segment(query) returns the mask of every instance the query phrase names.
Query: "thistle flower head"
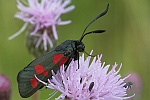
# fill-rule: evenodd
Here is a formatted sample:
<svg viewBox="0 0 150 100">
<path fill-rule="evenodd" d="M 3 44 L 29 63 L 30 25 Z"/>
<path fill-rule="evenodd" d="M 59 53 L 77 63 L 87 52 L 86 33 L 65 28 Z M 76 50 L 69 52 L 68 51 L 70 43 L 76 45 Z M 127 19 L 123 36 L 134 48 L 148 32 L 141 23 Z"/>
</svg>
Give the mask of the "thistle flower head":
<svg viewBox="0 0 150 100">
<path fill-rule="evenodd" d="M 27 44 L 28 47 L 31 47 L 31 43 L 32 45 L 33 46 L 37 48 L 39 47 L 40 49 L 42 48 L 46 51 L 48 51 L 49 47 L 52 48 L 54 47 L 56 43 L 52 43 L 55 41 L 53 40 L 58 40 L 58 34 L 57 36 L 56 26 L 59 25 L 66 25 L 72 22 L 70 20 L 66 21 L 62 21 L 60 17 L 61 15 L 69 12 L 73 10 L 74 8 L 74 6 L 68 6 L 71 2 L 71 0 L 27 0 L 25 1 L 17 0 L 18 5 L 17 6 L 19 10 L 19 11 L 15 16 L 15 17 L 24 21 L 25 23 L 21 29 L 16 33 L 10 37 L 8 38 L 11 39 L 12 39 L 22 33 L 27 27 L 30 23 L 30 27 L 29 34 L 26 41 L 30 41 Z"/>
<path fill-rule="evenodd" d="M 0 75 L 0 100 L 10 100 L 11 94 L 11 88 L 10 81 L 5 75 L 1 74 Z"/>
<path fill-rule="evenodd" d="M 117 65 L 116 63 L 113 65 L 110 71 L 108 71 L 110 66 L 111 65 L 105 65 L 105 63 L 102 63 L 101 60 L 102 55 L 98 56 L 96 60 L 96 57 L 94 57 L 90 65 L 90 61 L 91 57 L 90 56 L 85 59 L 87 60 L 84 60 L 84 53 L 79 59 L 79 67 L 78 65 L 78 61 L 72 61 L 68 67 L 66 71 L 65 68 L 65 66 L 61 66 L 60 70 L 56 73 L 55 74 L 52 70 L 52 79 L 49 79 L 47 83 L 37 78 L 39 81 L 46 85 L 47 88 L 54 89 L 55 91 L 59 91 L 62 93 L 56 100 L 64 99 L 71 100 L 121 100 L 128 99 L 134 96 L 135 95 L 129 96 L 128 97 L 126 92 L 128 89 L 123 86 L 127 83 L 125 83 L 124 80 L 130 76 L 129 74 L 126 78 L 121 78 L 121 75 L 118 74 L 122 66 L 122 65 L 117 69 L 116 70 Z"/>
</svg>

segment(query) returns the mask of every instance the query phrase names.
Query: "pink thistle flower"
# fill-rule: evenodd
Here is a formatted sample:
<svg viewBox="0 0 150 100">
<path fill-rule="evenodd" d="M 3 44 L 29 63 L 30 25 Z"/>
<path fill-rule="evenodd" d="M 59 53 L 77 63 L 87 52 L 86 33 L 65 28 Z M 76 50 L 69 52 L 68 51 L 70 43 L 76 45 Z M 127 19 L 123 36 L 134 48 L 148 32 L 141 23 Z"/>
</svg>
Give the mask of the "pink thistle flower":
<svg viewBox="0 0 150 100">
<path fill-rule="evenodd" d="M 143 87 L 143 82 L 141 77 L 140 74 L 139 74 L 135 72 L 131 72 L 131 76 L 127 79 L 126 78 L 126 82 L 132 82 L 133 84 L 132 88 L 129 92 L 128 90 L 128 94 L 132 94 L 134 93 L 137 95 L 133 98 L 136 100 L 142 100 L 141 96 L 142 98 L 142 93 L 143 89 L 142 91 Z"/>
<path fill-rule="evenodd" d="M 0 100 L 10 100 L 11 98 L 11 88 L 10 79 L 9 81 L 8 77 L 4 76 L 6 75 L 0 74 Z"/>
<path fill-rule="evenodd" d="M 48 88 L 55 90 L 55 91 L 49 99 L 58 91 L 60 91 L 62 94 L 57 98 L 55 100 L 65 99 L 70 100 L 123 100 L 128 99 L 134 96 L 135 95 L 129 96 L 128 97 L 126 91 L 127 93 L 128 88 L 126 88 L 123 86 L 127 83 L 124 82 L 130 75 L 124 78 L 121 78 L 121 75 L 118 74 L 122 66 L 122 63 L 120 66 L 116 71 L 117 64 L 115 63 L 110 71 L 108 71 L 110 66 L 111 65 L 105 65 L 105 61 L 103 64 L 101 61 L 102 55 L 98 56 L 96 60 L 96 57 L 94 57 L 90 65 L 90 61 L 91 57 L 90 56 L 85 59 L 87 60 L 84 60 L 84 53 L 79 59 L 79 67 L 78 65 L 78 61 L 72 61 L 66 70 L 65 71 L 65 66 L 61 66 L 59 71 L 55 74 L 52 70 L 52 79 L 50 79 L 49 78 L 48 83 L 44 82 L 36 77 L 38 81 L 39 81 L 44 84 Z"/>
<path fill-rule="evenodd" d="M 39 38 L 36 44 L 36 48 L 37 46 L 38 48 L 42 41 L 43 42 L 44 48 L 46 51 L 48 47 L 47 48 L 48 43 L 52 49 L 53 45 L 52 40 L 49 33 L 53 34 L 54 39 L 57 40 L 58 38 L 57 32 L 56 30 L 56 26 L 59 25 L 66 25 L 72 22 L 70 20 L 66 21 L 61 21 L 60 15 L 67 13 L 73 10 L 74 8 L 74 6 L 67 7 L 71 2 L 71 0 L 27 0 L 27 2 L 24 1 L 24 3 L 19 0 L 17 0 L 18 6 L 17 6 L 20 11 L 15 16 L 15 17 L 24 21 L 25 23 L 21 29 L 16 33 L 13 35 L 9 37 L 9 39 L 13 39 L 14 38 L 20 34 L 27 28 L 27 27 L 29 23 L 32 27 L 32 32 L 28 33 L 32 36 L 35 36 Z M 41 31 L 42 29 L 42 33 Z"/>
</svg>

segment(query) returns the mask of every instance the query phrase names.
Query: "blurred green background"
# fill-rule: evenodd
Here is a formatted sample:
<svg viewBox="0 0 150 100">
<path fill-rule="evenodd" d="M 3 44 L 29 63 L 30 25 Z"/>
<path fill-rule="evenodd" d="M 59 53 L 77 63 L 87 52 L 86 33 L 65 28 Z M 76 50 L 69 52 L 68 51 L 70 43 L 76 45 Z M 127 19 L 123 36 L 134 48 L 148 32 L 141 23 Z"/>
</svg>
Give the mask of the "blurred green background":
<svg viewBox="0 0 150 100">
<path fill-rule="evenodd" d="M 59 37 L 58 44 L 66 40 L 71 39 L 79 39 L 86 25 L 95 17 L 101 12 L 105 10 L 107 3 L 111 4 L 110 5 L 109 12 L 105 16 L 101 18 L 89 27 L 88 31 L 96 29 L 103 29 L 108 30 L 103 34 L 86 36 L 83 41 L 86 46 L 86 51 L 89 52 L 93 49 L 95 54 L 103 54 L 102 62 L 104 61 L 108 64 L 113 65 L 116 61 L 118 64 L 123 63 L 123 66 L 120 73 L 123 76 L 133 72 L 138 74 L 141 78 L 142 82 L 142 88 L 139 88 L 141 92 L 135 96 L 134 100 L 150 100 L 149 92 L 150 92 L 149 78 L 150 64 L 150 33 L 150 13 L 149 8 L 150 0 L 73 0 L 72 4 L 76 6 L 75 10 L 69 13 L 61 16 L 62 20 L 69 20 L 67 19 L 73 20 L 71 24 L 64 26 L 57 26 Z M 29 63 L 30 63 L 33 58 L 28 52 L 25 45 L 25 34 L 21 34 L 21 35 L 14 39 L 9 41 L 8 38 L 10 36 L 21 28 L 24 23 L 20 20 L 14 18 L 14 15 L 18 10 L 16 6 L 17 4 L 15 0 L 0 0 L 0 72 L 6 75 L 10 78 L 12 87 L 12 100 L 32 100 L 32 97 L 25 99 L 21 98 L 18 92 L 16 77 L 19 71 L 23 68 Z M 52 91 L 43 89 L 40 93 L 40 100 L 44 100 L 49 97 L 48 95 Z M 137 82 L 133 84 L 138 84 Z"/>
</svg>

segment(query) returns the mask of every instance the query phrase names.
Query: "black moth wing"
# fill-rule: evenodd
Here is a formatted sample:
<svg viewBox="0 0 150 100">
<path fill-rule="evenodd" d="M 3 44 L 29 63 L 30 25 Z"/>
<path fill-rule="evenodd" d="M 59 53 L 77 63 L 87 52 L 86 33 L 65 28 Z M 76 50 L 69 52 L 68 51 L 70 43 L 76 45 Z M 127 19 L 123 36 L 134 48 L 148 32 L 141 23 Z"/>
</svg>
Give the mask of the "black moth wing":
<svg viewBox="0 0 150 100">
<path fill-rule="evenodd" d="M 51 57 L 55 54 L 51 54 L 49 55 L 45 55 L 32 61 L 29 65 L 19 72 L 18 77 L 17 75 L 18 86 L 19 92 L 22 97 L 26 98 L 30 96 L 35 93 L 38 89 L 42 87 L 42 84 L 38 82 L 38 86 L 37 84 L 36 88 L 33 88 L 31 85 L 30 79 L 34 78 L 34 75 L 37 75 L 34 67 L 35 66 L 38 64 L 39 64 L 47 68 L 48 65 L 49 67 L 50 68 L 46 70 L 50 70 L 51 68 L 57 66 L 52 63 L 51 62 L 53 57 Z M 42 81 L 46 81 L 51 75 L 51 73 L 49 73 L 47 77 L 46 75 L 46 77 L 41 74 L 42 75 L 38 75 L 38 78 L 42 80 Z"/>
<path fill-rule="evenodd" d="M 36 59 L 32 61 L 29 65 L 19 72 L 17 78 L 19 91 L 20 95 L 24 98 L 30 97 L 32 95 L 38 90 L 42 87 L 43 87 L 43 84 L 39 82 L 38 82 L 36 87 L 34 89 L 31 85 L 31 84 L 30 80 L 36 77 L 35 76 L 35 75 L 41 80 L 46 82 L 47 80 L 47 79 L 51 78 L 52 74 L 51 71 L 52 69 L 55 73 L 59 68 L 60 67 L 58 63 L 60 62 L 58 61 L 59 62 L 55 64 L 52 62 L 54 58 L 55 53 L 56 54 L 63 54 L 63 57 L 59 60 L 66 58 L 64 57 L 68 57 L 67 61 L 66 62 L 68 65 L 72 59 L 72 54 L 74 54 L 73 48 L 71 46 L 67 45 L 67 46 L 62 45 L 66 43 L 65 42 L 63 43 L 59 46 L 58 46 L 54 49 L 44 55 L 43 56 Z M 42 75 L 44 74 L 38 74 L 38 76 L 34 67 L 39 64 L 43 66 L 44 66 L 44 70 L 48 71 L 48 75 L 46 76 Z M 73 49 L 68 50 L 67 48 L 69 47 Z"/>
</svg>

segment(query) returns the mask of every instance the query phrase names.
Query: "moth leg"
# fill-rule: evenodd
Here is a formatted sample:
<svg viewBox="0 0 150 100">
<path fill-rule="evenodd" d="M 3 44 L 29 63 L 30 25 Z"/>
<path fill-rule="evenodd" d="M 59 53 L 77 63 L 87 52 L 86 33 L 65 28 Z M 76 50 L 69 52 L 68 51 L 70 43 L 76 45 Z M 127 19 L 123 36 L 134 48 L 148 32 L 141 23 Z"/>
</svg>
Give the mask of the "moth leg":
<svg viewBox="0 0 150 100">
<path fill-rule="evenodd" d="M 78 70 L 79 68 L 79 52 L 76 52 L 75 55 L 74 60 L 78 60 Z"/>
<path fill-rule="evenodd" d="M 72 60 L 72 58 L 68 59 L 69 60 L 65 63 L 64 67 L 65 65 L 65 71 L 66 71 L 69 65 Z"/>
<path fill-rule="evenodd" d="M 74 56 L 75 54 L 74 58 L 73 56 L 74 60 L 79 60 L 79 52 L 75 52 Z"/>
<path fill-rule="evenodd" d="M 65 51 L 64 54 L 65 57 L 69 57 L 69 58 L 65 64 L 64 63 L 65 67 L 67 66 L 68 67 L 72 59 L 72 55 L 70 51 Z"/>
</svg>

